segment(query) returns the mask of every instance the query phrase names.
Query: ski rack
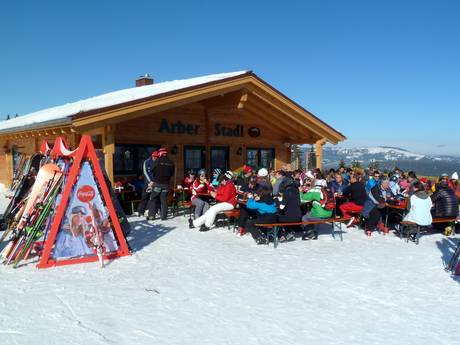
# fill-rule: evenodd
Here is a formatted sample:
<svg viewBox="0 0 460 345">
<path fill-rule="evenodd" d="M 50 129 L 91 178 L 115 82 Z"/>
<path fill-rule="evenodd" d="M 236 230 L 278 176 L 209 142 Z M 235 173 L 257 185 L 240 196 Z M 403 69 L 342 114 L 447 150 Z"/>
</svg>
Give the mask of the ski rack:
<svg viewBox="0 0 460 345">
<path fill-rule="evenodd" d="M 39 263 L 37 264 L 37 268 L 44 268 L 90 262 L 98 262 L 98 257 L 96 254 L 89 256 L 56 260 L 51 257 L 52 250 L 69 202 L 70 197 L 74 186 L 80 173 L 82 163 L 86 160 L 90 161 L 96 182 L 99 186 L 102 195 L 101 196 L 107 208 L 113 229 L 115 235 L 118 241 L 118 250 L 104 255 L 104 259 L 108 260 L 124 256 L 131 255 L 127 243 L 120 224 L 107 186 L 90 136 L 83 134 L 78 149 L 71 151 L 67 149 L 67 146 L 63 138 L 57 138 L 56 143 L 52 150 L 58 155 L 73 156 L 74 160 L 69 172 L 68 178 L 63 191 L 61 200 L 58 206 L 47 238 L 43 250 Z"/>
</svg>

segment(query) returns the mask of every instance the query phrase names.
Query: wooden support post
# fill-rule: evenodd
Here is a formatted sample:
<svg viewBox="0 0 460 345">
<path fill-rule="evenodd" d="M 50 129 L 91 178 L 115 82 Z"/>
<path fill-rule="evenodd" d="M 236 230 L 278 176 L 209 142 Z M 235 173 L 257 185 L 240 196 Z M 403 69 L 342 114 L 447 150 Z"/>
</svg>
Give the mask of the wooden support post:
<svg viewBox="0 0 460 345">
<path fill-rule="evenodd" d="M 12 145 L 10 141 L 11 140 L 8 140 L 5 145 L 5 155 L 6 181 L 5 185 L 10 186 L 13 179 L 13 160 Z"/>
<path fill-rule="evenodd" d="M 103 142 L 104 161 L 105 165 L 105 169 L 108 177 L 113 186 L 114 183 L 114 173 L 113 155 L 115 152 L 115 145 L 114 132 L 115 130 L 114 125 L 108 125 L 104 127 Z"/>
<path fill-rule="evenodd" d="M 316 151 L 316 167 L 320 169 L 322 169 L 323 153 L 323 146 L 326 142 L 326 140 L 324 138 L 319 140 L 315 143 Z"/>
<path fill-rule="evenodd" d="M 211 163 L 210 142 L 210 127 L 209 112 L 208 108 L 205 108 L 205 128 L 206 126 L 205 135 L 205 167 L 207 171 L 208 171 L 210 176 L 212 176 L 211 167 Z"/>
</svg>

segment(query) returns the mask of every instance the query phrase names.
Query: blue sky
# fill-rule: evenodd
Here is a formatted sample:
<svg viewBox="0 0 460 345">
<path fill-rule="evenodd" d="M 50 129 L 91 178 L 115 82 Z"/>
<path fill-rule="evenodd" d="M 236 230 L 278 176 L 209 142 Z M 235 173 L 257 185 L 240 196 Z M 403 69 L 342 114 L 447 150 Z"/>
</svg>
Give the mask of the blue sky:
<svg viewBox="0 0 460 345">
<path fill-rule="evenodd" d="M 79 1 L 13 1 L 1 3 L 0 12 L 0 117 L 17 113 L 21 114 L 132 86 L 136 77 L 147 72 L 153 75 L 157 81 L 186 78 L 200 75 L 249 69 L 347 136 L 346 145 L 378 145 L 397 146 L 423 153 L 446 153 L 460 155 L 459 135 L 460 105 L 460 1 L 450 1 L 273 1 Z"/>
</svg>

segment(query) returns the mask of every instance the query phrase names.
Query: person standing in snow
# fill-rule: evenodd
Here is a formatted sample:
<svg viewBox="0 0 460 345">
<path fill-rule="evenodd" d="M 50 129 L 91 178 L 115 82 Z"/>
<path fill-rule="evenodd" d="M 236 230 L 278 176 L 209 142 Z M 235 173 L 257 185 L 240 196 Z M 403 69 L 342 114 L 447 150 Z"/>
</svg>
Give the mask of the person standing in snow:
<svg viewBox="0 0 460 345">
<path fill-rule="evenodd" d="M 150 198 L 148 220 L 154 220 L 159 206 L 161 203 L 161 219 L 166 221 L 168 208 L 167 201 L 167 197 L 169 190 L 169 186 L 171 178 L 174 174 L 175 169 L 174 164 L 167 156 L 167 152 L 166 148 L 161 148 L 158 150 L 159 158 L 152 164 L 152 172 L 154 184 Z"/>
<path fill-rule="evenodd" d="M 152 170 L 154 161 L 158 158 L 158 151 L 153 151 L 150 158 L 144 161 L 143 166 L 143 174 L 145 183 L 142 191 L 141 200 L 138 205 L 137 212 L 139 216 L 143 216 L 147 207 L 149 203 L 151 193 L 154 184 L 153 179 L 153 175 Z"/>
<path fill-rule="evenodd" d="M 214 223 L 217 214 L 223 211 L 228 211 L 233 209 L 236 205 L 236 189 L 233 180 L 234 175 L 231 171 L 227 171 L 221 178 L 219 186 L 216 192 L 210 192 L 211 196 L 214 197 L 218 204 L 211 206 L 207 212 L 198 218 L 194 220 L 189 219 L 189 226 L 192 230 L 192 228 L 200 227 L 199 231 L 208 231 Z"/>
</svg>

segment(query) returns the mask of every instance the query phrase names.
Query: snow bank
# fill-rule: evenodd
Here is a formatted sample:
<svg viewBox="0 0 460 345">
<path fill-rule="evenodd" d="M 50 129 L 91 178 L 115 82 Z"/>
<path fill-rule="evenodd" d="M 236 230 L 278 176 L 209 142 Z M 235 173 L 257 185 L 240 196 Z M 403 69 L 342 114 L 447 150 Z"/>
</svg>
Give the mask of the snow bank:
<svg viewBox="0 0 460 345">
<path fill-rule="evenodd" d="M 29 126 L 37 123 L 53 121 L 64 119 L 73 115 L 83 112 L 106 107 L 140 99 L 165 93 L 181 89 L 241 75 L 248 72 L 246 71 L 216 74 L 204 76 L 181 80 L 170 81 L 139 87 L 129 88 L 70 103 L 42 110 L 8 120 L 0 122 L 0 131 L 23 126 Z"/>
<path fill-rule="evenodd" d="M 449 257 L 456 241 L 439 235 L 423 236 L 419 246 L 408 244 L 391 235 L 366 237 L 359 230 L 349 229 L 342 242 L 332 239 L 326 228 L 317 241 L 298 241 L 280 245 L 276 251 L 273 247 L 257 246 L 250 237 L 237 238 L 232 232 L 222 228 L 203 233 L 188 229 L 185 216 L 151 224 L 139 218 L 130 218 L 134 229 L 128 240 L 135 253 L 131 256 L 113 261 L 102 271 L 96 263 L 37 270 L 32 264 L 16 269 L 0 266 L 2 289 L 0 296 L 0 337 L 2 345 L 17 344 L 150 344 L 240 344 L 244 345 L 385 344 L 457 344 L 459 339 L 455 327 L 460 316 L 460 283 L 443 271 L 442 260 Z"/>
</svg>

